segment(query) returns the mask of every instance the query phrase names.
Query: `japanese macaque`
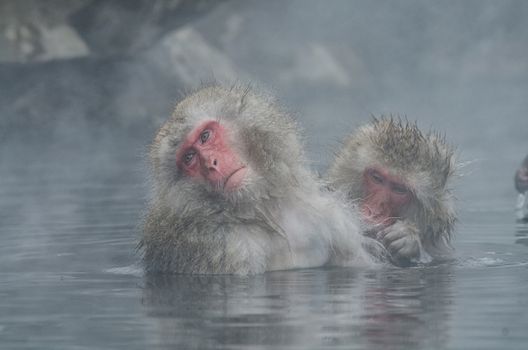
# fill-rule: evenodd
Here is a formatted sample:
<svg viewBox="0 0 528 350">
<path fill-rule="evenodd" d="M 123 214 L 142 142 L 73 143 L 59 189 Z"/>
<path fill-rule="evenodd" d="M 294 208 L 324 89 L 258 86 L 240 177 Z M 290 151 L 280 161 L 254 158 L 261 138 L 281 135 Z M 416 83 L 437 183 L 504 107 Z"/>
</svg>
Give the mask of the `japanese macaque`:
<svg viewBox="0 0 528 350">
<path fill-rule="evenodd" d="M 516 190 L 519 192 L 516 208 L 516 213 L 517 219 L 523 222 L 528 222 L 528 157 L 527 155 L 522 164 L 516 172 L 514 180 Z"/>
<path fill-rule="evenodd" d="M 355 216 L 350 214 L 344 203 L 335 199 L 335 194 L 323 191 L 315 177 L 307 170 L 302 148 L 297 136 L 298 128 L 292 119 L 278 108 L 271 99 L 247 89 L 234 87 L 210 86 L 191 94 L 177 105 L 172 116 L 160 129 L 151 147 L 150 155 L 154 193 L 144 225 L 143 239 L 140 243 L 146 270 L 177 273 L 214 273 L 253 274 L 273 270 L 329 265 L 371 264 L 384 254 L 384 249 L 380 243 L 362 236 Z"/>
<path fill-rule="evenodd" d="M 343 192 L 359 209 L 366 227 L 365 234 L 379 240 L 387 249 L 393 262 L 398 265 L 404 265 L 433 258 L 447 258 L 451 250 L 450 240 L 455 220 L 454 201 L 448 186 L 455 170 L 454 149 L 446 143 L 445 138 L 433 133 L 423 134 L 416 125 L 398 119 L 382 117 L 364 126 L 345 140 L 343 147 L 336 157 L 327 174 L 327 179 L 331 188 Z"/>
<path fill-rule="evenodd" d="M 522 164 L 516 172 L 514 181 L 516 190 L 520 193 L 523 194 L 528 191 L 528 157 L 527 155 Z"/>
</svg>

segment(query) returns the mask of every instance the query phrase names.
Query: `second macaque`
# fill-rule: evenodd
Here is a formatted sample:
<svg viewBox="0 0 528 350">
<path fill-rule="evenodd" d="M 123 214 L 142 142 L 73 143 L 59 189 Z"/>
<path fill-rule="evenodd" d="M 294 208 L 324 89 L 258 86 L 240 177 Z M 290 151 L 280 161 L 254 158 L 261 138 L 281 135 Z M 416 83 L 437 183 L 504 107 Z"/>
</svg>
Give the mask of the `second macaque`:
<svg viewBox="0 0 528 350">
<path fill-rule="evenodd" d="M 455 214 L 453 197 L 449 188 L 449 181 L 453 176 L 455 169 L 454 149 L 446 143 L 444 138 L 435 133 L 424 134 L 413 124 L 392 118 L 383 118 L 374 120 L 347 138 L 343 147 L 337 155 L 327 175 L 330 187 L 335 190 L 344 192 L 347 198 L 358 205 L 365 227 L 365 234 L 377 239 L 385 245 L 396 265 L 406 265 L 415 262 L 448 257 L 451 250 L 450 240 L 455 220 Z"/>
</svg>

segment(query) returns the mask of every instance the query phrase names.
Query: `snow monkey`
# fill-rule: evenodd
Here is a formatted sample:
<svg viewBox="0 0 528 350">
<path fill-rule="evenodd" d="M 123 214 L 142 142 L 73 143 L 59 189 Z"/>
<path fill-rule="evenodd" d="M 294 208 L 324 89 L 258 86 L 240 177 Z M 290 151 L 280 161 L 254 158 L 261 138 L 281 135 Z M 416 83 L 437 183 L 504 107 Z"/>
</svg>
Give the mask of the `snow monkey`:
<svg viewBox="0 0 528 350">
<path fill-rule="evenodd" d="M 248 88 L 213 85 L 190 94 L 177 105 L 172 116 L 160 129 L 151 147 L 150 155 L 153 187 L 153 196 L 144 224 L 143 237 L 140 243 L 146 270 L 179 273 L 216 273 L 251 274 L 273 270 L 328 265 L 369 264 L 378 260 L 372 253 L 383 255 L 384 249 L 380 243 L 360 234 L 357 215 L 351 215 L 343 201 L 336 200 L 333 193 L 323 191 L 316 177 L 307 170 L 296 123 L 269 98 Z"/>
<path fill-rule="evenodd" d="M 450 240 L 455 220 L 454 199 L 448 186 L 455 170 L 454 149 L 446 143 L 445 138 L 433 132 L 423 134 L 416 125 L 400 119 L 381 117 L 362 127 L 346 139 L 343 147 L 337 155 L 327 174 L 329 185 L 332 189 L 341 191 L 353 202 L 357 203 L 366 227 L 365 234 L 375 238 L 382 242 L 389 252 L 393 262 L 398 265 L 406 265 L 419 261 L 427 261 L 433 258 L 446 258 L 451 250 Z"/>
<path fill-rule="evenodd" d="M 528 191 L 528 157 L 527 155 L 522 164 L 516 172 L 515 175 L 515 179 L 514 181 L 516 190 L 520 193 L 522 194 Z"/>
</svg>

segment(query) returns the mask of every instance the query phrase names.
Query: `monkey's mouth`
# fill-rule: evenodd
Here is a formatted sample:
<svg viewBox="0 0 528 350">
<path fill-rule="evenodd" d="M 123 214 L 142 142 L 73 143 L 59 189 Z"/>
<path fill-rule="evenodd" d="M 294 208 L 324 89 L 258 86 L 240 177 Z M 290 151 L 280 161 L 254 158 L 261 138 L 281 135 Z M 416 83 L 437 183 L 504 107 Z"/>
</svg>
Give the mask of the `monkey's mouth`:
<svg viewBox="0 0 528 350">
<path fill-rule="evenodd" d="M 391 225 L 395 222 L 397 218 L 386 213 L 382 211 L 377 211 L 373 209 L 367 205 L 362 205 L 362 214 L 365 222 L 372 226 L 372 229 L 382 229 Z"/>
<path fill-rule="evenodd" d="M 234 191 L 241 187 L 241 185 L 244 179 L 247 172 L 247 168 L 244 166 L 242 166 L 231 173 L 226 179 L 223 187 L 224 191 L 229 192 Z"/>
</svg>

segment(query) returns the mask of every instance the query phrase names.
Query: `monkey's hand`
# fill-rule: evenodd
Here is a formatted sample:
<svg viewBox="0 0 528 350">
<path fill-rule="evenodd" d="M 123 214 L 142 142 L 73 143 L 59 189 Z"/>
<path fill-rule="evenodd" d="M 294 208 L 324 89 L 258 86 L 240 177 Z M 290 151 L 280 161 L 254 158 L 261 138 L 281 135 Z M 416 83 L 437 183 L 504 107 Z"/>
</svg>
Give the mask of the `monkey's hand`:
<svg viewBox="0 0 528 350">
<path fill-rule="evenodd" d="M 408 265 L 415 261 L 419 260 L 421 247 L 419 232 L 415 225 L 407 221 L 398 221 L 392 225 L 385 228 L 377 233 L 377 238 L 388 250 L 394 263 L 401 266 Z"/>
</svg>

